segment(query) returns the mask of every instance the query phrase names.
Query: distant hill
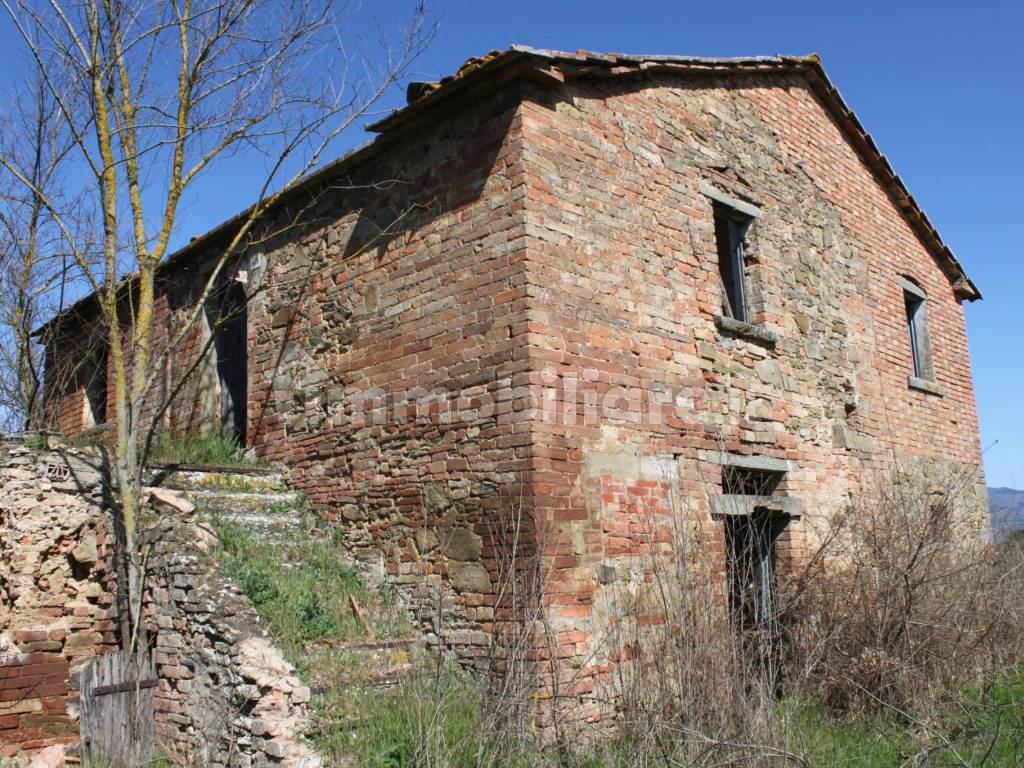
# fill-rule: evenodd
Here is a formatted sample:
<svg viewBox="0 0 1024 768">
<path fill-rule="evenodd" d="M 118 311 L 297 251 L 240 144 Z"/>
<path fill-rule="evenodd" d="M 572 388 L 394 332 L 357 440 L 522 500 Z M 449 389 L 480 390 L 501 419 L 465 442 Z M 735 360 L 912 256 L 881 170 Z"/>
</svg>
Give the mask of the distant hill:
<svg viewBox="0 0 1024 768">
<path fill-rule="evenodd" d="M 996 541 L 1003 541 L 1009 533 L 1015 530 L 1024 530 L 1024 490 L 1018 490 L 1004 487 L 994 488 L 989 487 L 988 494 Z"/>
</svg>

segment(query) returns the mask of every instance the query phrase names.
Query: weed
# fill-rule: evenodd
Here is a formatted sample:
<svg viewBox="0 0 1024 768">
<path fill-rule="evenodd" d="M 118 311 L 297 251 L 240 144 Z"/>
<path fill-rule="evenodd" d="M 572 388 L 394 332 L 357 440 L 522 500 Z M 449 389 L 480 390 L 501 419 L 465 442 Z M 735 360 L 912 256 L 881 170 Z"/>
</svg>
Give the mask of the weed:
<svg viewBox="0 0 1024 768">
<path fill-rule="evenodd" d="M 189 464 L 231 466 L 254 466 L 256 462 L 249 460 L 236 441 L 218 433 L 212 433 L 205 435 L 195 435 L 164 433 L 157 438 L 149 457 L 149 462 L 167 464 Z"/>
<path fill-rule="evenodd" d="M 267 628 L 288 655 L 301 666 L 304 651 L 314 644 L 331 646 L 356 638 L 390 637 L 406 632 L 405 622 L 396 601 L 384 602 L 377 593 L 371 593 L 357 571 L 341 557 L 341 550 L 328 539 L 316 538 L 316 529 L 306 528 L 287 543 L 271 541 L 240 525 L 222 520 L 214 520 L 212 524 L 220 540 L 219 556 L 225 571 L 241 588 L 266 620 Z M 352 601 L 365 608 L 362 619 L 353 611 Z"/>
<path fill-rule="evenodd" d="M 47 450 L 49 446 L 49 436 L 45 433 L 25 433 L 22 438 L 23 444 L 28 448 L 34 450 Z"/>
</svg>

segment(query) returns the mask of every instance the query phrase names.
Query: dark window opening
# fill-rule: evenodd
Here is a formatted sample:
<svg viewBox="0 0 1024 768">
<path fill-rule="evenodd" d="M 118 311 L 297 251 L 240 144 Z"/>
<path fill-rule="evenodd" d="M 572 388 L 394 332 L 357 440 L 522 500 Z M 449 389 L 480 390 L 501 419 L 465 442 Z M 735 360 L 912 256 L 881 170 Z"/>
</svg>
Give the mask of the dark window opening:
<svg viewBox="0 0 1024 768">
<path fill-rule="evenodd" d="M 774 494 L 782 478 L 783 473 L 764 470 L 758 470 L 728 465 L 723 468 L 723 493 L 735 495 L 770 496 Z"/>
<path fill-rule="evenodd" d="M 928 380 L 933 380 L 933 373 L 928 338 L 925 299 L 908 291 L 904 291 L 908 333 L 912 359 L 913 375 L 918 378 Z"/>
<path fill-rule="evenodd" d="M 722 204 L 715 203 L 714 210 L 715 233 L 718 256 L 718 262 L 723 292 L 723 315 L 742 322 L 749 322 L 749 314 L 745 284 L 744 247 L 745 236 L 752 219 Z"/>
<path fill-rule="evenodd" d="M 781 648 L 780 609 L 778 602 L 778 560 L 775 545 L 789 521 L 788 516 L 762 508 L 755 508 L 752 514 L 731 517 L 726 520 L 725 525 L 730 614 L 734 625 L 741 634 L 748 658 L 760 665 L 763 680 L 773 689 L 778 681 L 779 657 Z"/>
<path fill-rule="evenodd" d="M 233 438 L 241 445 L 245 445 L 247 421 L 247 298 L 241 282 L 230 279 L 212 294 L 207 304 L 208 321 L 214 336 L 214 349 L 216 356 L 216 366 L 220 387 L 220 428 L 225 435 Z"/>
<path fill-rule="evenodd" d="M 777 620 L 777 608 L 775 604 L 775 589 L 777 561 L 774 545 L 788 521 L 788 517 L 763 509 L 755 509 L 754 514 L 733 516 L 726 520 L 726 535 L 728 558 L 730 597 L 730 609 L 738 628 L 747 631 L 766 631 L 772 629 Z"/>
</svg>

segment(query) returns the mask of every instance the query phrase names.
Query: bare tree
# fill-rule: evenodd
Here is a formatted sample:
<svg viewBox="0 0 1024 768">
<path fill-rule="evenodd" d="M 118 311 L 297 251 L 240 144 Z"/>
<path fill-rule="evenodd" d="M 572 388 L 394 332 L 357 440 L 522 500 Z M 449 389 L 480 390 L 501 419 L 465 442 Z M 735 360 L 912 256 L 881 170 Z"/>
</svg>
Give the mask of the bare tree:
<svg viewBox="0 0 1024 768">
<path fill-rule="evenodd" d="M 69 264 L 69 253 L 47 205 L 57 206 L 69 222 L 75 221 L 83 252 L 88 253 L 87 228 L 78 226 L 83 209 L 74 210 L 62 193 L 60 171 L 72 145 L 62 126 L 62 119 L 45 80 L 35 71 L 12 96 L 0 130 L 0 154 L 30 185 L 23 184 L 11 173 L 0 173 L 0 337 L 4 343 L 0 345 L 0 430 L 8 432 L 39 427 L 42 402 L 41 352 L 30 336 L 34 328 L 44 315 L 59 308 L 74 286 Z"/>
<path fill-rule="evenodd" d="M 346 45 L 333 4 L 319 0 L 79 0 L 1 0 L 26 45 L 73 143 L 68 159 L 101 217 L 102 264 L 94 269 L 75 225 L 62 215 L 59 203 L 13 162 L 0 156 L 0 165 L 37 197 L 60 231 L 75 264 L 95 295 L 109 359 L 112 408 L 111 466 L 122 522 L 131 626 L 137 626 L 140 573 L 136 534 L 145 459 L 152 433 L 146 409 L 166 360 L 190 334 L 227 263 L 245 251 L 259 222 L 287 189 L 320 163 L 335 138 L 376 103 L 388 87 L 404 76 L 430 38 L 422 5 L 414 7 L 409 25 L 394 35 L 382 35 L 379 54 L 355 53 Z M 161 350 L 154 349 L 154 310 L 158 267 L 170 250 L 183 199 L 192 185 L 237 152 L 259 152 L 266 170 L 251 206 L 236 219 L 195 304 Z"/>
</svg>

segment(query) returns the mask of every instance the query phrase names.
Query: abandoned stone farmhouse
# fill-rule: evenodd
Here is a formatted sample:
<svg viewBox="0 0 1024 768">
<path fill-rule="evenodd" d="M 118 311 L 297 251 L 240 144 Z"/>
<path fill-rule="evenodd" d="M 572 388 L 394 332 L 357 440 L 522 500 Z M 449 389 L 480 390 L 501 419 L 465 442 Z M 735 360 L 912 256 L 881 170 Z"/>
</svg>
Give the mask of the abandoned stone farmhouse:
<svg viewBox="0 0 1024 768">
<path fill-rule="evenodd" d="M 596 689 L 615 658 L 604 631 L 618 595 L 649 582 L 652 558 L 670 555 L 681 519 L 720 568 L 723 583 L 746 579 L 725 565 L 731 552 L 767 591 L 770 572 L 804 558 L 822 527 L 876 476 L 894 466 L 973 471 L 977 487 L 984 484 L 963 306 L 981 294 L 827 77 L 817 57 L 705 58 L 564 53 L 516 47 L 469 61 L 451 78 L 409 86 L 408 105 L 369 127 L 376 139 L 298 183 L 273 213 L 268 236 L 235 256 L 188 342 L 173 352 L 159 397 L 172 398 L 162 428 L 178 432 L 227 431 L 263 461 L 283 467 L 289 483 L 332 518 L 353 550 L 376 561 L 412 598 L 423 583 L 443 586 L 449 596 L 439 634 L 466 659 L 482 653 L 503 606 L 497 596 L 510 571 L 503 542 L 513 530 L 543 565 L 542 611 L 580 696 Z M 76 372 L 47 380 L 46 407 L 55 427 L 72 435 L 94 428 L 111 412 L 93 305 L 87 297 L 42 329 L 49 369 Z M 237 219 L 194 240 L 162 266 L 156 322 L 158 349 L 195 302 Z M 214 330 L 215 342 L 180 392 L 171 385 Z"/>
</svg>

